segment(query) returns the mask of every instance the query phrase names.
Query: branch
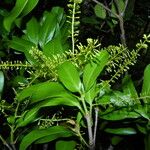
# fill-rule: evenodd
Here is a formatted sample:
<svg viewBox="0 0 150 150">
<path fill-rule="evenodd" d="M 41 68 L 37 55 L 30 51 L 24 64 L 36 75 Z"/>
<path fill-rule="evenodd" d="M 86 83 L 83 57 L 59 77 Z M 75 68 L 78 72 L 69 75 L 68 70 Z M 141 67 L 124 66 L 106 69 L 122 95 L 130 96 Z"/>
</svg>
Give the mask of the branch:
<svg viewBox="0 0 150 150">
<path fill-rule="evenodd" d="M 94 146 L 95 148 L 96 138 L 97 129 L 98 119 L 98 108 L 95 108 L 95 121 L 94 132 L 93 143 L 94 141 Z"/>
<path fill-rule="evenodd" d="M 10 150 L 12 150 L 12 149 L 4 139 L 0 134 L 0 139 L 5 146 Z"/>
<path fill-rule="evenodd" d="M 119 15 L 111 11 L 111 9 L 109 9 L 109 8 L 98 1 L 96 0 L 91 0 L 101 6 L 106 10 L 111 13 L 119 19 L 121 17 Z"/>
<path fill-rule="evenodd" d="M 122 13 L 123 17 L 126 10 L 128 4 L 128 0 L 125 1 L 125 6 L 123 11 Z"/>
</svg>

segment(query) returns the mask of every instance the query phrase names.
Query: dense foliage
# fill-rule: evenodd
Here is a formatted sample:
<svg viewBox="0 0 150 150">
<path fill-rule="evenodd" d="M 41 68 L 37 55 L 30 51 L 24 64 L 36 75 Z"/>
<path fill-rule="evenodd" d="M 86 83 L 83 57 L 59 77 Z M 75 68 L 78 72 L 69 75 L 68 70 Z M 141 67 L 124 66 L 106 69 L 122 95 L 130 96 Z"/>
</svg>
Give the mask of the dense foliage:
<svg viewBox="0 0 150 150">
<path fill-rule="evenodd" d="M 0 5 L 0 45 L 0 118 L 0 146 L 2 150 L 14 150 L 41 149 L 45 150 L 50 149 L 63 150 L 106 149 L 111 150 L 120 148 L 124 150 L 130 149 L 133 150 L 140 147 L 146 150 L 150 150 L 150 80 L 149 47 L 150 39 L 149 6 L 149 1 L 121 0 L 98 1 L 96 0 L 65 0 L 61 1 L 18 0 L 14 1 L 10 0 L 4 0 Z M 126 146 L 127 142 L 131 143 Z"/>
</svg>

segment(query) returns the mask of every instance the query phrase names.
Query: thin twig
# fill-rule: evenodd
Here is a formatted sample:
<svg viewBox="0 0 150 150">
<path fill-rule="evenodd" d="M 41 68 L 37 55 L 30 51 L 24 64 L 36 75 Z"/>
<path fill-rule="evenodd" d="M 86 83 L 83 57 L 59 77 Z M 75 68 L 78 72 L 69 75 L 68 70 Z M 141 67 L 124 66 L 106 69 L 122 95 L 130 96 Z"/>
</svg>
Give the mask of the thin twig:
<svg viewBox="0 0 150 150">
<path fill-rule="evenodd" d="M 126 39 L 125 34 L 124 23 L 123 14 L 121 10 L 119 5 L 118 0 L 114 0 L 115 3 L 117 7 L 118 11 L 119 15 L 118 13 L 119 17 L 118 20 L 119 18 L 119 22 L 121 33 L 120 37 L 121 41 L 122 44 L 124 44 L 122 45 L 126 47 Z"/>
<path fill-rule="evenodd" d="M 124 16 L 126 9 L 128 5 L 128 0 L 126 0 L 125 3 L 124 9 L 122 13 L 123 17 Z"/>
<path fill-rule="evenodd" d="M 10 150 L 12 150 L 12 149 L 4 139 L 0 134 L 0 139 L 5 146 Z"/>
</svg>

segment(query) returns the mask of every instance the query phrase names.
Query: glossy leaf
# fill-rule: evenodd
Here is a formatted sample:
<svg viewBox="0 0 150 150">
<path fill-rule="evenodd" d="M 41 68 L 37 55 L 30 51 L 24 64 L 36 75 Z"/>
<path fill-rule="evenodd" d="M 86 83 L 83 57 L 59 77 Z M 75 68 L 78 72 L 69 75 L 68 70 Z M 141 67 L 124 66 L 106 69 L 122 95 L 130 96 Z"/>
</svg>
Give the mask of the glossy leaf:
<svg viewBox="0 0 150 150">
<path fill-rule="evenodd" d="M 94 84 L 91 88 L 90 90 L 85 93 L 85 99 L 87 103 L 92 104 L 93 101 L 97 94 L 98 93 L 96 87 L 97 89 L 96 84 Z"/>
<path fill-rule="evenodd" d="M 40 25 L 39 24 L 35 18 L 32 18 L 27 24 L 26 33 L 27 38 L 28 36 L 29 41 L 35 44 L 36 45 L 38 45 L 39 35 L 39 29 Z"/>
<path fill-rule="evenodd" d="M 77 70 L 77 68 L 70 62 L 67 62 L 63 63 L 63 64 L 59 66 L 58 73 L 59 78 L 62 83 L 63 83 L 66 88 L 72 92 L 80 92 L 81 84 L 79 73 Z"/>
<path fill-rule="evenodd" d="M 0 97 L 1 99 L 2 90 L 3 92 L 4 82 L 4 75 L 2 71 L 0 71 Z"/>
<path fill-rule="evenodd" d="M 60 7 L 53 7 L 51 11 L 52 14 L 56 15 L 58 25 L 59 23 L 60 25 L 61 21 L 63 21 L 64 13 L 64 9 Z"/>
<path fill-rule="evenodd" d="M 19 101 L 23 101 L 25 98 L 29 98 L 31 102 L 32 103 L 33 103 L 46 99 L 54 97 L 62 97 L 68 95 L 69 95 L 61 84 L 54 82 L 44 82 L 42 83 L 36 84 L 27 88 L 26 88 L 20 92 L 17 96 L 17 100 Z"/>
<path fill-rule="evenodd" d="M 50 99 L 48 99 L 37 104 L 35 107 L 39 109 L 43 107 L 48 107 L 62 105 L 70 106 L 77 107 L 80 109 L 81 109 L 80 103 L 79 102 L 75 97 L 70 95 L 71 96 L 62 97 L 58 97 Z"/>
<path fill-rule="evenodd" d="M 44 16 L 43 18 L 45 19 L 43 23 L 42 22 L 42 26 L 39 33 L 39 43 L 42 48 L 50 41 L 51 41 L 54 36 L 55 31 L 57 23 L 57 19 L 56 16 L 51 13 L 45 12 Z"/>
<path fill-rule="evenodd" d="M 132 80 L 130 76 L 126 75 L 123 80 L 122 87 L 124 93 L 129 95 L 132 97 L 131 101 L 132 99 L 135 103 L 139 103 L 137 91 L 136 90 Z"/>
<path fill-rule="evenodd" d="M 39 109 L 40 108 L 36 107 L 32 109 L 28 111 L 27 111 L 16 121 L 17 127 L 17 128 L 26 126 L 27 125 L 30 123 L 31 123 L 37 119 L 37 116 Z"/>
<path fill-rule="evenodd" d="M 61 35 L 60 34 L 58 35 L 53 39 L 46 44 L 43 48 L 43 53 L 48 57 L 50 57 L 54 55 L 63 53 L 64 51 L 61 40 Z"/>
<path fill-rule="evenodd" d="M 110 99 L 111 101 L 111 96 L 110 95 L 106 95 L 105 93 L 105 95 L 98 99 L 97 102 L 99 105 L 106 105 L 111 103 Z"/>
<path fill-rule="evenodd" d="M 45 45 L 49 42 L 56 36 L 60 33 L 60 29 L 65 20 L 64 21 L 65 17 L 64 19 L 64 13 L 63 8 L 57 7 L 53 7 L 50 13 L 46 12 L 44 13 L 43 18 L 41 22 L 42 26 L 40 30 L 39 36 L 40 38 L 39 43 L 42 48 L 44 48 Z"/>
<path fill-rule="evenodd" d="M 111 104 L 115 105 L 116 106 L 122 106 L 120 107 L 125 106 L 133 106 L 135 104 L 133 100 L 130 95 L 122 93 L 123 92 L 117 91 L 113 91 L 112 96 L 111 94 L 110 100 Z"/>
<path fill-rule="evenodd" d="M 4 25 L 5 29 L 9 32 L 11 28 L 11 26 L 14 21 L 21 13 L 28 2 L 30 0 L 17 0 L 15 6 L 14 7 L 9 14 L 9 15 L 4 18 Z"/>
<path fill-rule="evenodd" d="M 126 128 L 119 128 L 115 129 L 109 128 L 105 129 L 105 133 L 106 132 L 119 135 L 133 135 L 137 133 L 135 129 L 133 128 L 128 128 L 130 127 Z"/>
<path fill-rule="evenodd" d="M 28 2 L 21 13 L 21 17 L 25 16 L 26 15 L 32 11 L 34 7 L 38 4 L 39 0 L 28 0 Z"/>
<path fill-rule="evenodd" d="M 146 104 L 150 99 L 150 98 L 145 98 L 149 96 L 150 96 L 150 64 L 148 65 L 147 66 L 144 71 L 144 77 L 142 89 L 141 96 Z"/>
<path fill-rule="evenodd" d="M 74 141 L 61 141 L 63 140 L 56 142 L 56 150 L 74 150 L 76 145 L 76 142 Z"/>
<path fill-rule="evenodd" d="M 49 128 L 43 129 L 36 129 L 29 132 L 31 133 L 29 133 L 25 136 L 23 138 L 20 144 L 19 150 L 26 150 L 32 143 L 37 141 L 37 144 L 39 139 L 39 141 L 43 141 L 42 142 L 43 143 L 52 141 L 60 137 L 68 137 L 73 136 L 73 133 L 69 130 L 66 128 L 62 126 L 54 126 Z M 44 140 L 41 139 L 46 139 Z M 39 142 L 40 144 L 41 142 Z"/>
<path fill-rule="evenodd" d="M 136 106 L 138 108 L 134 108 L 134 111 L 140 115 L 144 118 L 148 120 L 150 119 L 150 118 L 147 111 L 147 106 L 143 106 L 140 104 Z"/>
<path fill-rule="evenodd" d="M 25 113 L 24 113 L 22 117 L 17 120 L 17 127 L 21 127 L 25 126 L 30 123 L 31 123 L 39 118 L 37 118 L 38 114 L 38 113 L 41 108 L 48 107 L 56 106 L 60 105 L 64 105 L 68 106 L 77 107 L 80 111 L 81 109 L 81 107 L 79 101 L 73 96 L 69 95 L 65 97 L 63 97 L 53 98 L 45 100 L 41 102 L 40 102 L 34 106 L 31 110 L 29 110 Z"/>
<path fill-rule="evenodd" d="M 137 118 L 141 116 L 137 113 L 133 111 L 135 110 L 132 111 L 128 109 L 130 108 L 120 108 L 119 110 L 119 108 L 115 110 L 113 109 L 108 109 L 104 112 L 102 112 L 99 114 L 102 119 L 115 121 L 116 120 L 121 120 L 129 118 Z"/>
<path fill-rule="evenodd" d="M 105 19 L 106 17 L 106 11 L 101 5 L 97 4 L 98 5 L 95 5 L 94 9 L 96 16 L 102 19 Z"/>
<path fill-rule="evenodd" d="M 24 53 L 27 59 L 30 63 L 35 63 L 35 61 L 31 55 L 29 54 L 29 50 L 33 47 L 35 47 L 35 44 L 31 42 L 21 38 L 16 37 L 12 37 L 14 38 L 10 41 L 9 45 L 10 47 L 11 48 Z"/>
<path fill-rule="evenodd" d="M 97 61 L 99 62 L 93 62 L 86 65 L 83 72 L 83 81 L 85 89 L 87 92 L 90 89 L 95 82 L 97 78 L 100 74 L 107 63 L 108 61 L 109 56 L 108 52 L 103 50 L 103 52 L 102 50 L 98 56 L 97 57 Z"/>
</svg>

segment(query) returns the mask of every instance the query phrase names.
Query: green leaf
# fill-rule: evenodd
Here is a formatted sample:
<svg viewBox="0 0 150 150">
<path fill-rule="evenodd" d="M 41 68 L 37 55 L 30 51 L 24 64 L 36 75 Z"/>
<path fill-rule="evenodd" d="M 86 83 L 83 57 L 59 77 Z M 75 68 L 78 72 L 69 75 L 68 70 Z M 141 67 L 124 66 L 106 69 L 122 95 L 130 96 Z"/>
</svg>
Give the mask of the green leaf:
<svg viewBox="0 0 150 150">
<path fill-rule="evenodd" d="M 34 7 L 38 4 L 39 0 L 28 0 L 28 2 L 21 13 L 21 17 L 25 16 L 26 15 L 32 11 L 34 9 L 32 8 L 36 8 Z"/>
<path fill-rule="evenodd" d="M 111 95 L 106 95 L 105 93 L 105 95 L 98 99 L 97 102 L 99 105 L 106 105 L 111 103 Z"/>
<path fill-rule="evenodd" d="M 124 0 L 118 0 L 117 3 L 117 5 L 114 1 L 111 6 L 111 11 L 113 12 L 112 14 L 111 12 L 112 21 L 115 25 L 116 24 L 118 23 L 118 19 L 113 13 L 117 14 L 119 15 L 118 8 L 122 14 L 123 17 L 125 15 L 123 14 L 124 12 L 125 3 Z"/>
<path fill-rule="evenodd" d="M 14 21 L 21 13 L 28 2 L 28 0 L 17 0 L 15 6 L 14 7 L 9 14 L 9 15 L 4 18 L 4 23 L 3 21 L 5 29 L 9 32 L 11 28 L 11 26 Z"/>
<path fill-rule="evenodd" d="M 62 20 L 63 22 L 64 16 L 64 9 L 60 7 L 53 7 L 51 11 L 51 13 L 55 15 L 57 19 L 57 23 L 60 24 L 61 22 Z"/>
<path fill-rule="evenodd" d="M 139 131 L 144 134 L 147 134 L 147 130 L 145 126 L 144 127 L 138 124 L 136 125 Z"/>
<path fill-rule="evenodd" d="M 4 83 L 4 75 L 2 71 L 0 71 L 0 98 L 1 100 L 1 95 L 3 91 Z"/>
<path fill-rule="evenodd" d="M 17 121 L 17 127 L 21 127 L 25 126 L 30 123 L 32 123 L 32 122 L 37 120 L 38 119 L 37 116 L 40 109 L 46 107 L 50 107 L 54 106 L 63 105 L 69 106 L 76 107 L 80 110 L 82 109 L 79 102 L 74 96 L 69 95 L 65 97 L 60 97 L 43 100 L 44 101 L 40 102 L 36 105 L 30 110 L 26 111 Z"/>
<path fill-rule="evenodd" d="M 129 95 L 133 98 L 131 100 L 134 102 L 139 103 L 140 101 L 138 99 L 138 95 L 132 80 L 130 76 L 128 75 L 126 75 L 123 80 L 122 84 L 122 88 L 124 93 Z"/>
<path fill-rule="evenodd" d="M 57 23 L 57 19 L 55 15 L 51 13 L 45 12 L 43 17 L 44 19 L 44 20 L 40 29 L 39 36 L 39 43 L 42 48 L 50 41 L 51 41 L 54 36 L 55 31 L 56 29 Z"/>
<path fill-rule="evenodd" d="M 135 129 L 133 128 L 118 128 L 116 129 L 108 128 L 104 130 L 106 131 L 104 132 L 106 132 L 119 135 L 133 135 L 137 133 Z"/>
<path fill-rule="evenodd" d="M 85 98 L 86 102 L 90 104 L 91 105 L 98 92 L 97 93 L 97 88 L 95 83 L 91 88 L 90 90 L 85 93 Z"/>
<path fill-rule="evenodd" d="M 144 102 L 147 103 L 148 103 L 148 102 L 150 99 L 150 98 L 147 98 L 149 96 L 150 97 L 150 64 L 148 65 L 147 66 L 144 71 L 144 77 L 142 89 L 141 96 Z"/>
<path fill-rule="evenodd" d="M 56 144 L 56 150 L 74 150 L 76 146 L 76 142 L 74 141 L 65 141 L 59 140 L 61 141 L 57 141 Z"/>
<path fill-rule="evenodd" d="M 16 125 L 17 123 L 17 128 L 26 126 L 27 125 L 30 123 L 31 123 L 36 120 L 37 120 L 37 116 L 39 109 L 39 107 L 34 107 L 34 108 L 23 113 L 21 117 L 18 119 L 17 118 Z"/>
<path fill-rule="evenodd" d="M 136 106 L 138 108 L 134 108 L 134 111 L 139 114 L 144 118 L 148 120 L 150 119 L 147 111 L 147 106 L 143 106 L 140 104 Z"/>
<path fill-rule="evenodd" d="M 58 75 L 60 80 L 64 85 L 66 88 L 72 92 L 80 92 L 81 87 L 81 83 L 79 73 L 74 65 L 70 62 L 67 62 L 63 63 L 63 64 L 59 66 L 58 71 Z"/>
<path fill-rule="evenodd" d="M 112 145 L 116 145 L 120 143 L 123 139 L 123 137 L 119 136 L 115 136 L 111 138 L 111 141 Z"/>
<path fill-rule="evenodd" d="M 11 48 L 24 53 L 27 59 L 31 64 L 35 63 L 35 61 L 31 55 L 29 54 L 29 50 L 33 47 L 35 47 L 35 44 L 31 42 L 21 38 L 17 37 L 13 37 L 13 39 L 11 40 L 9 44 L 10 48 Z"/>
<path fill-rule="evenodd" d="M 117 5 L 115 2 L 112 3 L 111 10 L 113 13 L 120 14 L 118 12 L 118 8 L 122 14 L 123 13 L 125 5 L 125 4 L 124 0 L 118 0 L 117 3 L 118 1 Z M 117 17 L 115 15 L 111 14 L 113 17 Z"/>
<path fill-rule="evenodd" d="M 62 105 L 70 106 L 77 107 L 81 110 L 81 107 L 79 102 L 75 97 L 70 95 L 71 96 L 61 97 L 55 98 L 44 100 L 46 101 L 43 101 L 36 105 L 37 108 L 48 107 Z"/>
<path fill-rule="evenodd" d="M 26 33 L 27 38 L 28 36 L 29 41 L 35 44 L 36 45 L 38 45 L 39 35 L 39 29 L 40 25 L 39 24 L 35 18 L 32 18 L 27 24 Z"/>
<path fill-rule="evenodd" d="M 44 13 L 43 18 L 41 22 L 42 25 L 40 31 L 39 36 L 40 38 L 39 43 L 42 48 L 56 36 L 59 34 L 60 34 L 60 29 L 61 27 L 64 23 L 65 19 L 64 15 L 64 11 L 63 8 L 57 7 L 53 7 L 50 13 L 46 12 Z M 58 44 L 54 45 L 57 46 L 57 45 Z M 57 51 L 59 51 L 58 49 Z"/>
<path fill-rule="evenodd" d="M 42 141 L 42 143 L 49 142 L 61 137 L 69 137 L 74 135 L 71 131 L 66 128 L 62 126 L 54 126 L 49 128 L 43 129 L 36 129 L 29 132 L 31 133 L 29 133 L 23 137 L 23 138 L 20 144 L 19 150 L 26 150 L 33 142 L 37 142 L 38 144 L 38 139 L 40 144 L 41 142 L 39 141 Z M 44 139 L 46 140 L 42 140 L 42 138 Z"/>
<path fill-rule="evenodd" d="M 106 17 L 106 11 L 101 5 L 97 4 L 98 5 L 95 5 L 94 9 L 96 16 L 102 19 L 105 19 Z"/>
<path fill-rule="evenodd" d="M 122 93 L 123 92 L 117 91 L 113 91 L 112 96 L 111 94 L 110 100 L 111 104 L 112 104 L 116 106 L 133 106 L 135 103 L 133 99 L 132 99 L 130 95 Z"/>
<path fill-rule="evenodd" d="M 56 82 L 44 82 L 42 83 L 36 84 L 24 89 L 17 95 L 17 99 L 18 101 L 22 101 L 26 99 L 26 97 L 27 99 L 28 97 L 31 102 L 32 103 L 33 103 L 46 99 L 54 97 L 63 97 L 71 94 L 67 92 L 62 85 Z"/>
<path fill-rule="evenodd" d="M 83 72 L 83 81 L 85 89 L 87 92 L 90 89 L 95 82 L 97 78 L 100 74 L 107 63 L 108 61 L 109 55 L 107 51 L 103 50 L 104 51 L 101 51 L 97 57 L 98 62 L 92 62 L 86 65 Z"/>
<path fill-rule="evenodd" d="M 59 33 L 57 36 L 46 44 L 43 49 L 43 52 L 45 56 L 50 57 L 57 54 L 62 54 L 65 50 L 63 48 L 61 40 L 61 36 Z"/>
<path fill-rule="evenodd" d="M 106 108 L 108 109 L 104 112 L 102 112 L 98 115 L 100 115 L 100 118 L 107 120 L 112 120 L 113 121 L 117 120 L 121 120 L 129 118 L 137 118 L 141 116 L 137 113 L 136 112 L 135 113 L 133 109 L 133 111 L 129 109 L 130 108 L 120 108 L 116 109 L 112 108 Z"/>
<path fill-rule="evenodd" d="M 94 15 L 90 17 L 86 17 L 82 18 L 82 22 L 88 24 L 94 25 L 98 25 L 99 23 L 99 21 L 97 20 L 95 15 Z"/>
</svg>

